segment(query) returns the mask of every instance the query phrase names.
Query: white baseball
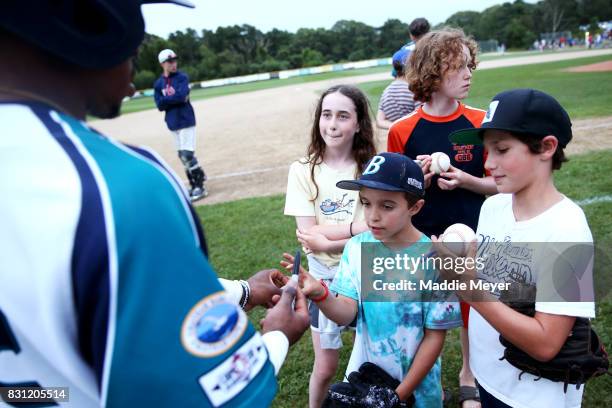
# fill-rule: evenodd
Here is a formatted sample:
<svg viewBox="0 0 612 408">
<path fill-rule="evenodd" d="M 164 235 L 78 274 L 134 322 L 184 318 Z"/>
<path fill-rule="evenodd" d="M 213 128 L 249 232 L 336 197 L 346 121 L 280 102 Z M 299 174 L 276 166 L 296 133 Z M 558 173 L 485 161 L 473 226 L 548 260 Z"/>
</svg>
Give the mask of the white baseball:
<svg viewBox="0 0 612 408">
<path fill-rule="evenodd" d="M 471 242 L 476 239 L 476 234 L 470 227 L 464 224 L 459 223 L 449 226 L 441 236 L 441 241 L 444 242 L 446 247 L 457 256 L 466 256 Z"/>
<path fill-rule="evenodd" d="M 450 167 L 450 159 L 448 155 L 442 152 L 436 152 L 431 154 L 431 159 L 432 159 L 431 163 L 430 168 L 435 174 L 440 174 L 440 173 L 448 171 Z"/>
</svg>

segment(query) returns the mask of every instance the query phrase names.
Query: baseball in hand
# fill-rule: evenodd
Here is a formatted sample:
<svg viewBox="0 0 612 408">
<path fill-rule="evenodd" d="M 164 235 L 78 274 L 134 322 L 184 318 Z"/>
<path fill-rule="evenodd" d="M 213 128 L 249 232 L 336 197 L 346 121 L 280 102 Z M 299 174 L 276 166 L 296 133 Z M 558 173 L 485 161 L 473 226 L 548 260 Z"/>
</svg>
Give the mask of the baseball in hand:
<svg viewBox="0 0 612 408">
<path fill-rule="evenodd" d="M 434 173 L 439 175 L 440 173 L 448 171 L 450 167 L 450 159 L 448 155 L 442 152 L 436 152 L 431 154 L 431 163 L 430 168 Z"/>
<path fill-rule="evenodd" d="M 466 256 L 471 242 L 476 238 L 475 232 L 468 226 L 464 224 L 459 223 L 451 225 L 447 228 L 441 237 L 441 240 L 449 250 L 458 256 Z"/>
</svg>

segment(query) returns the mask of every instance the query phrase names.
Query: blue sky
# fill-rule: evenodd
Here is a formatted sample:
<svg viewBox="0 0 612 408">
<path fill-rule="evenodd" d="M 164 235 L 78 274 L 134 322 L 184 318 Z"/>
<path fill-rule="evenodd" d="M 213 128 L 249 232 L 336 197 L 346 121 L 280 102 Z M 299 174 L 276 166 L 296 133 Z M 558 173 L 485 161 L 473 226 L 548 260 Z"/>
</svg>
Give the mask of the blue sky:
<svg viewBox="0 0 612 408">
<path fill-rule="evenodd" d="M 504 3 L 499 0 L 416 0 L 376 0 L 372 1 L 358 0 L 234 0 L 217 1 L 209 0 L 190 0 L 197 5 L 195 9 L 160 4 L 143 6 L 147 32 L 163 37 L 175 31 L 191 27 L 199 31 L 203 29 L 215 30 L 218 26 L 249 24 L 265 32 L 275 28 L 294 32 L 300 28 L 314 28 L 321 27 L 329 29 L 337 21 L 343 19 L 360 21 L 372 26 L 380 26 L 390 18 L 397 18 L 408 23 L 416 17 L 425 17 L 434 25 L 443 21 L 455 12 L 468 10 L 481 11 L 493 5 Z M 526 0 L 534 4 L 537 0 Z"/>
</svg>

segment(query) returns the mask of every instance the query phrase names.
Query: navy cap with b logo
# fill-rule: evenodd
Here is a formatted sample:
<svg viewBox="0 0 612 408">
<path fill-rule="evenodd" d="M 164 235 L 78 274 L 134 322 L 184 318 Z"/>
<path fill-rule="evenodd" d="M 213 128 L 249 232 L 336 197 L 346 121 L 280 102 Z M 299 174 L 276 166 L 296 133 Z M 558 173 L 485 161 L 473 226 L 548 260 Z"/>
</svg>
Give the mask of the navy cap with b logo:
<svg viewBox="0 0 612 408">
<path fill-rule="evenodd" d="M 543 92 L 532 89 L 514 89 L 497 94 L 490 103 L 489 108 L 480 128 L 472 128 L 455 131 L 449 136 L 450 142 L 464 145 L 471 144 L 482 144 L 482 135 L 485 130 L 490 129 L 500 130 L 532 136 L 536 138 L 542 138 L 549 135 L 555 136 L 561 147 L 565 148 L 572 138 L 571 121 L 565 109 L 551 96 Z"/>
<path fill-rule="evenodd" d="M 362 174 L 358 180 L 344 180 L 337 183 L 336 186 L 342 189 L 351 190 L 358 190 L 363 187 L 379 190 L 405 192 L 421 197 L 424 195 L 424 176 L 420 166 L 416 164 L 413 160 L 401 154 L 384 152 L 374 156 L 368 163 Z"/>
</svg>

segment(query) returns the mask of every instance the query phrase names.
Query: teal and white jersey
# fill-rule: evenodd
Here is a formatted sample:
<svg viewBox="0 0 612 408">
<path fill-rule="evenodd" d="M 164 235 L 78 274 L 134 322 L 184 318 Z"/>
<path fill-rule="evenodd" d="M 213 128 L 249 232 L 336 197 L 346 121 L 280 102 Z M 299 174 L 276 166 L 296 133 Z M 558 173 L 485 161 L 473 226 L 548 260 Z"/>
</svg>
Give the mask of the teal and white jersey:
<svg viewBox="0 0 612 408">
<path fill-rule="evenodd" d="M 432 302 L 428 301 L 414 301 L 416 295 L 411 294 L 413 301 L 399 302 L 391 301 L 373 302 L 363 300 L 361 287 L 362 279 L 361 261 L 362 257 L 362 244 L 367 243 L 383 244 L 374 238 L 371 232 L 367 231 L 350 239 L 344 249 L 337 273 L 329 290 L 358 301 L 358 310 L 355 343 L 346 371 L 346 375 L 356 370 L 366 361 L 377 364 L 400 382 L 407 374 L 416 352 L 423 338 L 425 329 L 433 329 L 444 330 L 462 326 L 459 303 L 455 301 Z M 439 357 L 433 367 L 415 391 L 416 407 L 442 407 L 441 370 Z M 415 259 L 427 254 L 423 250 L 430 247 L 430 241 L 424 234 L 418 242 L 400 251 Z M 421 270 L 413 275 L 423 279 L 437 280 L 437 270 Z M 363 269 L 364 274 L 373 272 Z M 411 279 L 407 273 L 405 279 Z"/>
<path fill-rule="evenodd" d="M 85 123 L 38 103 L 0 103 L 3 130 L 0 139 L 0 376 L 0 386 L 38 385 L 46 387 L 69 387 L 70 406 L 79 407 L 239 407 L 268 406 L 276 393 L 274 370 L 261 337 L 249 323 L 245 314 L 228 298 L 208 262 L 203 232 L 180 181 L 152 151 L 120 144 L 96 132 Z"/>
</svg>

